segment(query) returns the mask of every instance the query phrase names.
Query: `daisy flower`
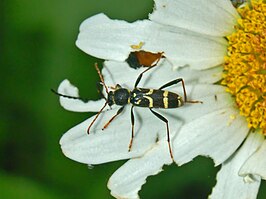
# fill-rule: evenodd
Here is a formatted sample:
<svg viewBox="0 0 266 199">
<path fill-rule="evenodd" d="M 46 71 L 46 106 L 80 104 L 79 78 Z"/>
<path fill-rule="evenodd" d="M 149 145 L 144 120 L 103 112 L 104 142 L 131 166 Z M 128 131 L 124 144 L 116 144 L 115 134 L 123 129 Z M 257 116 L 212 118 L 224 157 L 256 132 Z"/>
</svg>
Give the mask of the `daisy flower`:
<svg viewBox="0 0 266 199">
<path fill-rule="evenodd" d="M 164 52 L 165 58 L 161 60 L 155 68 L 145 74 L 140 83 L 139 87 L 148 88 L 158 88 L 169 81 L 181 76 L 185 81 L 188 98 L 194 100 L 200 100 L 204 104 L 187 104 L 177 109 L 161 109 L 157 111 L 168 119 L 171 133 L 171 144 L 173 152 L 173 161 L 179 166 L 192 160 L 197 156 L 202 155 L 212 158 L 216 166 L 223 164 L 217 176 L 217 183 L 209 198 L 256 198 L 261 180 L 266 178 L 266 143 L 264 137 L 266 133 L 266 63 L 265 45 L 266 25 L 265 21 L 266 11 L 266 3 L 262 0 L 252 0 L 236 9 L 229 0 L 192 0 L 188 1 L 178 0 L 155 0 L 155 7 L 153 13 L 149 15 L 149 19 L 130 23 L 120 20 L 112 20 L 102 13 L 89 18 L 81 24 L 80 31 L 76 45 L 90 55 L 110 61 L 106 61 L 102 72 L 107 86 L 113 86 L 117 84 L 132 90 L 136 79 L 143 69 L 136 70 L 129 67 L 125 61 L 132 50 L 133 45 L 143 44 L 139 48 L 149 52 Z M 145 108 L 135 108 L 135 125 L 136 133 L 131 151 L 128 152 L 131 125 L 130 120 L 130 106 L 126 106 L 123 112 L 102 132 L 103 125 L 117 112 L 119 106 L 115 106 L 110 109 L 106 108 L 96 121 L 91 130 L 91 134 L 87 135 L 86 131 L 94 117 L 90 118 L 66 132 L 60 141 L 63 152 L 66 156 L 76 161 L 88 164 L 98 164 L 123 159 L 130 159 L 112 175 L 108 183 L 111 194 L 117 198 L 138 198 L 138 192 L 148 176 L 156 174 L 162 170 L 163 165 L 172 164 L 167 145 L 165 124 L 157 119 Z M 80 112 L 96 112 L 100 110 L 106 100 L 84 102 L 77 100 L 60 97 L 60 103 L 65 109 Z M 74 96 L 78 96 L 78 89 L 67 80 L 63 80 L 57 91 L 63 94 Z M 182 95 L 182 86 L 173 86 L 166 89 Z"/>
</svg>

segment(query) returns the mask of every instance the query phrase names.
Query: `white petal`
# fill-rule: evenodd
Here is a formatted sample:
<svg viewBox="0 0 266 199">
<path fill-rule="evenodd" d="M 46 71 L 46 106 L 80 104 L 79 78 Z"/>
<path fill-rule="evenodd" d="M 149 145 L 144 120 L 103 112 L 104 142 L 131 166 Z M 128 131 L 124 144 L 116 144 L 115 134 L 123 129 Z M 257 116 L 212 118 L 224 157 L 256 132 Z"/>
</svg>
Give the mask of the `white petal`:
<svg viewBox="0 0 266 199">
<path fill-rule="evenodd" d="M 173 70 L 172 71 L 172 66 L 166 59 L 157 66 L 144 74 L 138 86 L 138 87 L 149 88 L 157 89 L 168 82 L 178 78 L 183 78 L 186 86 L 193 82 L 198 83 L 212 83 L 218 81 L 221 77 L 222 67 L 216 67 L 211 69 L 198 71 L 199 70 L 194 70 L 187 66 Z M 132 90 L 134 87 L 135 82 L 142 71 L 146 70 L 146 68 L 142 68 L 137 70 L 131 68 L 124 62 L 106 61 L 103 68 L 102 73 L 104 77 L 106 85 L 111 86 L 118 84 L 122 86 Z M 168 88 L 165 90 L 171 90 L 175 92 L 182 92 L 182 88 L 181 83 Z"/>
<path fill-rule="evenodd" d="M 120 20 L 112 20 L 103 14 L 99 14 L 85 20 L 81 25 L 80 30 L 76 44 L 80 49 L 89 54 L 96 57 L 108 60 L 124 61 L 132 50 L 130 46 L 138 44 L 144 41 L 144 45 L 142 49 L 151 52 L 164 52 L 164 54 L 174 66 L 180 66 L 189 65 L 195 68 L 209 68 L 223 63 L 226 50 L 226 41 L 222 38 L 207 36 L 200 34 L 173 27 L 161 25 L 148 20 L 138 21 L 131 23 Z"/>
<path fill-rule="evenodd" d="M 155 4 L 156 3 L 154 12 L 148 17 L 153 21 L 168 25 L 179 27 L 189 30 L 209 35 L 218 36 L 226 36 L 234 31 L 234 25 L 237 24 L 236 20 L 239 16 L 229 0 L 192 0 L 188 1 L 180 0 L 155 0 Z"/>
<path fill-rule="evenodd" d="M 228 108 L 231 109 L 234 103 L 231 98 L 230 94 L 229 94 L 225 92 L 225 88 L 223 86 L 197 83 L 196 85 L 192 86 L 190 84 L 186 86 L 187 96 L 188 100 L 195 100 L 203 102 L 201 103 L 187 103 L 183 105 L 184 106 L 178 108 L 177 112 L 181 112 L 180 116 L 184 121 L 186 123 L 196 123 L 197 120 L 206 115 L 211 114 L 217 111 Z M 209 125 L 205 125 L 203 129 L 204 131 L 204 128 Z"/>
<path fill-rule="evenodd" d="M 208 83 L 210 84 L 218 82 L 222 77 L 223 69 L 223 67 L 219 66 L 204 70 L 195 70 L 190 67 L 186 67 L 178 68 L 178 71 L 174 66 L 173 69 L 177 71 L 178 76 L 183 78 L 185 82 L 190 81 L 193 79 L 198 79 L 196 80 L 200 83 Z"/>
<path fill-rule="evenodd" d="M 223 71 L 223 67 L 219 66 L 217 67 L 216 67 L 206 70 L 202 71 L 203 73 L 203 74 L 199 80 L 199 82 L 204 83 L 210 83 L 210 84 L 218 82 L 220 80 L 221 80 L 222 75 Z"/>
<path fill-rule="evenodd" d="M 181 129 L 178 135 L 175 139 L 174 144 L 174 158 L 177 164 L 181 165 L 190 161 L 195 157 L 199 155 L 207 156 L 212 158 L 217 166 L 228 158 L 239 146 L 242 142 L 246 136 L 248 132 L 248 128 L 243 117 L 239 116 L 238 110 L 234 110 L 234 106 L 230 106 L 230 107 L 217 110 L 208 114 L 204 114 L 200 115 L 200 111 L 198 114 L 198 118 L 192 120 L 184 125 Z M 207 103 L 206 106 L 212 106 L 212 103 Z M 191 114 L 189 116 L 195 118 L 195 115 Z M 217 96 L 220 101 L 221 98 Z"/>
<path fill-rule="evenodd" d="M 163 165 L 173 163 L 169 155 L 168 149 L 166 140 L 162 142 L 158 142 L 156 146 L 149 151 L 141 158 L 132 159 L 127 162 L 114 173 L 109 180 L 108 187 L 111 191 L 112 195 L 117 198 L 121 198 L 134 199 L 139 198 L 138 192 L 141 188 L 141 186 L 145 183 L 148 176 L 155 175 L 162 171 Z"/>
<path fill-rule="evenodd" d="M 78 112 L 98 112 L 104 104 L 106 100 L 102 99 L 97 101 L 93 101 L 83 102 L 82 100 L 76 99 L 70 99 L 66 97 L 60 97 L 60 103 L 66 110 Z M 58 93 L 65 95 L 76 97 L 79 97 L 78 90 L 75 86 L 74 86 L 66 79 L 61 82 L 58 88 Z"/>
<path fill-rule="evenodd" d="M 261 144 L 261 140 L 262 136 L 258 134 L 253 134 L 251 133 L 241 148 L 231 157 L 224 163 L 223 163 L 222 167 L 217 176 L 217 183 L 212 192 L 210 199 L 233 198 L 244 198 L 255 199 L 258 191 L 261 179 L 257 176 L 252 176 L 250 183 L 246 180 L 238 175 L 239 170 L 242 165 L 246 160 Z"/>
<path fill-rule="evenodd" d="M 87 135 L 86 131 L 91 122 L 94 117 L 93 117 L 74 127 L 64 134 L 60 141 L 61 146 L 64 154 L 68 157 L 79 162 L 90 164 L 100 164 L 100 163 L 141 156 L 148 150 L 156 145 L 156 139 L 166 141 L 166 127 L 164 123 L 157 118 L 147 109 L 140 108 L 136 107 L 134 110 L 135 120 L 135 135 L 131 152 L 128 152 L 128 148 L 130 140 L 131 134 L 130 109 L 128 105 L 123 112 L 103 131 L 101 130 L 104 125 L 116 112 L 117 108 L 105 112 L 101 114 L 92 127 L 90 135 Z M 181 122 L 175 122 L 176 118 L 170 115 L 167 117 L 172 128 L 176 129 L 180 128 Z M 175 135 L 176 131 L 172 131 L 171 136 Z M 176 110 L 172 110 L 171 114 Z M 168 155 L 170 157 L 169 152 Z"/>
<path fill-rule="evenodd" d="M 240 170 L 239 173 L 239 175 L 243 176 L 250 175 L 258 175 L 265 180 L 266 180 L 266 157 L 266 141 L 263 141 L 263 142 L 259 149 L 252 154 L 243 165 Z M 265 139 L 263 138 L 265 137 L 261 136 L 261 141 Z"/>
</svg>

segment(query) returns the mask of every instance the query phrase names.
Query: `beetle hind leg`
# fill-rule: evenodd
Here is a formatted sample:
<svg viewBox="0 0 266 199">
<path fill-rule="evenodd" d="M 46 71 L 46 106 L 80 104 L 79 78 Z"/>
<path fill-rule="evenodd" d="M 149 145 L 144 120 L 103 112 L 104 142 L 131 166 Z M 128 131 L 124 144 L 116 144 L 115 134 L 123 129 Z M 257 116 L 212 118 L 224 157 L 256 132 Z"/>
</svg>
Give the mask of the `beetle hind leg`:
<svg viewBox="0 0 266 199">
<path fill-rule="evenodd" d="M 131 137 L 128 149 L 128 152 L 130 152 L 132 147 L 134 136 L 134 125 L 135 121 L 133 109 L 134 106 L 132 106 L 131 109 Z"/>
<path fill-rule="evenodd" d="M 167 139 L 169 151 L 171 159 L 173 160 L 173 155 L 171 146 L 170 141 L 170 133 L 169 129 L 168 120 L 164 117 L 158 113 L 154 111 L 150 108 L 150 111 L 158 118 L 164 122 L 165 122 L 167 131 Z"/>
</svg>

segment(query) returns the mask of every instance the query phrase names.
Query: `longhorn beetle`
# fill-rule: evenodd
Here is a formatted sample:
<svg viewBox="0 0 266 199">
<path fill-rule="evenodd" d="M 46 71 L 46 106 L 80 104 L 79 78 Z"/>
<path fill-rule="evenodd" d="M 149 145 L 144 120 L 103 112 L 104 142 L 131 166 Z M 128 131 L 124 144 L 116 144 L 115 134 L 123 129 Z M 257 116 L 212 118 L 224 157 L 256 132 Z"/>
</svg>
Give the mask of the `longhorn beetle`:
<svg viewBox="0 0 266 199">
<path fill-rule="evenodd" d="M 131 109 L 131 126 L 132 124 L 131 133 L 131 139 L 129 145 L 129 152 L 132 146 L 134 135 L 134 122 L 135 124 L 134 114 L 133 110 L 134 106 L 143 107 L 149 108 L 152 113 L 166 124 L 167 134 L 167 139 L 170 155 L 173 160 L 172 150 L 170 143 L 170 135 L 168 121 L 165 117 L 154 111 L 153 108 L 162 108 L 166 109 L 173 108 L 177 108 L 181 106 L 185 103 L 203 103 L 199 101 L 188 101 L 187 98 L 184 81 L 182 78 L 175 79 L 165 84 L 158 89 L 138 88 L 138 85 L 144 73 L 154 67 L 154 65 L 140 73 L 135 83 L 134 88 L 132 91 L 126 88 L 121 87 L 118 83 L 113 89 L 115 91 L 108 91 L 108 89 L 104 82 L 103 76 L 101 74 L 97 64 L 94 65 L 99 75 L 101 82 L 105 88 L 107 95 L 106 102 L 89 126 L 87 132 L 89 133 L 91 127 L 107 104 L 111 107 L 114 104 L 121 106 L 118 110 L 116 114 L 104 125 L 103 129 L 107 128 L 110 123 L 123 111 L 124 107 L 128 104 L 132 104 Z M 184 100 L 178 94 L 168 91 L 162 90 L 165 88 L 173 85 L 178 83 L 182 82 L 183 91 L 184 95 Z"/>
<path fill-rule="evenodd" d="M 135 106 L 148 108 L 156 117 L 165 122 L 166 126 L 168 147 L 171 158 L 173 159 L 172 149 L 170 143 L 170 132 L 168 122 L 168 120 L 160 114 L 152 110 L 155 108 L 162 108 L 164 109 L 177 108 L 187 103 L 203 103 L 200 101 L 188 101 L 187 98 L 184 80 L 182 78 L 178 78 L 167 83 L 163 85 L 158 89 L 141 88 L 137 87 L 143 75 L 143 74 L 155 66 L 155 65 L 143 71 L 138 77 L 135 83 L 134 88 L 132 91 L 126 88 L 121 87 L 118 83 L 115 87 L 111 87 L 112 91 L 109 91 L 105 83 L 102 75 L 98 67 L 97 63 L 95 63 L 95 67 L 97 71 L 101 81 L 100 82 L 104 87 L 107 94 L 107 98 L 102 94 L 106 101 L 105 103 L 88 127 L 87 131 L 88 135 L 92 126 L 105 107 L 109 105 L 110 107 L 115 104 L 121 106 L 113 117 L 103 126 L 102 130 L 108 127 L 111 122 L 123 111 L 124 107 L 128 104 L 132 104 L 131 109 L 131 137 L 128 149 L 130 151 L 133 143 L 134 135 L 134 127 L 135 121 L 133 109 Z M 183 87 L 184 99 L 177 94 L 169 91 L 162 90 L 177 83 L 181 82 Z M 82 98 L 64 95 L 51 90 L 60 96 L 76 99 L 80 99 Z"/>
</svg>

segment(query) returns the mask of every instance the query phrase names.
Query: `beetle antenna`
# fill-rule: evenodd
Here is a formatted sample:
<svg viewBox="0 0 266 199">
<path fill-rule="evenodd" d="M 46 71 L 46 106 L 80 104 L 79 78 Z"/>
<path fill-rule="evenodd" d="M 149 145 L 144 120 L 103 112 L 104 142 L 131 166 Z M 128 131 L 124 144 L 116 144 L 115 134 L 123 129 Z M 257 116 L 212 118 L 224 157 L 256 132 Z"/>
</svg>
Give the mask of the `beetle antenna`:
<svg viewBox="0 0 266 199">
<path fill-rule="evenodd" d="M 88 99 L 79 97 L 72 96 L 68 95 L 62 94 L 58 92 L 53 89 L 51 89 L 52 92 L 57 95 L 63 97 L 71 99 L 77 99 L 81 100 L 85 102 L 90 101 Z"/>
<path fill-rule="evenodd" d="M 105 83 L 104 80 L 104 79 L 98 67 L 98 65 L 99 64 L 95 63 L 95 67 L 98 74 L 100 78 L 101 82 L 105 88 L 107 95 L 109 93 L 108 88 Z"/>
</svg>

